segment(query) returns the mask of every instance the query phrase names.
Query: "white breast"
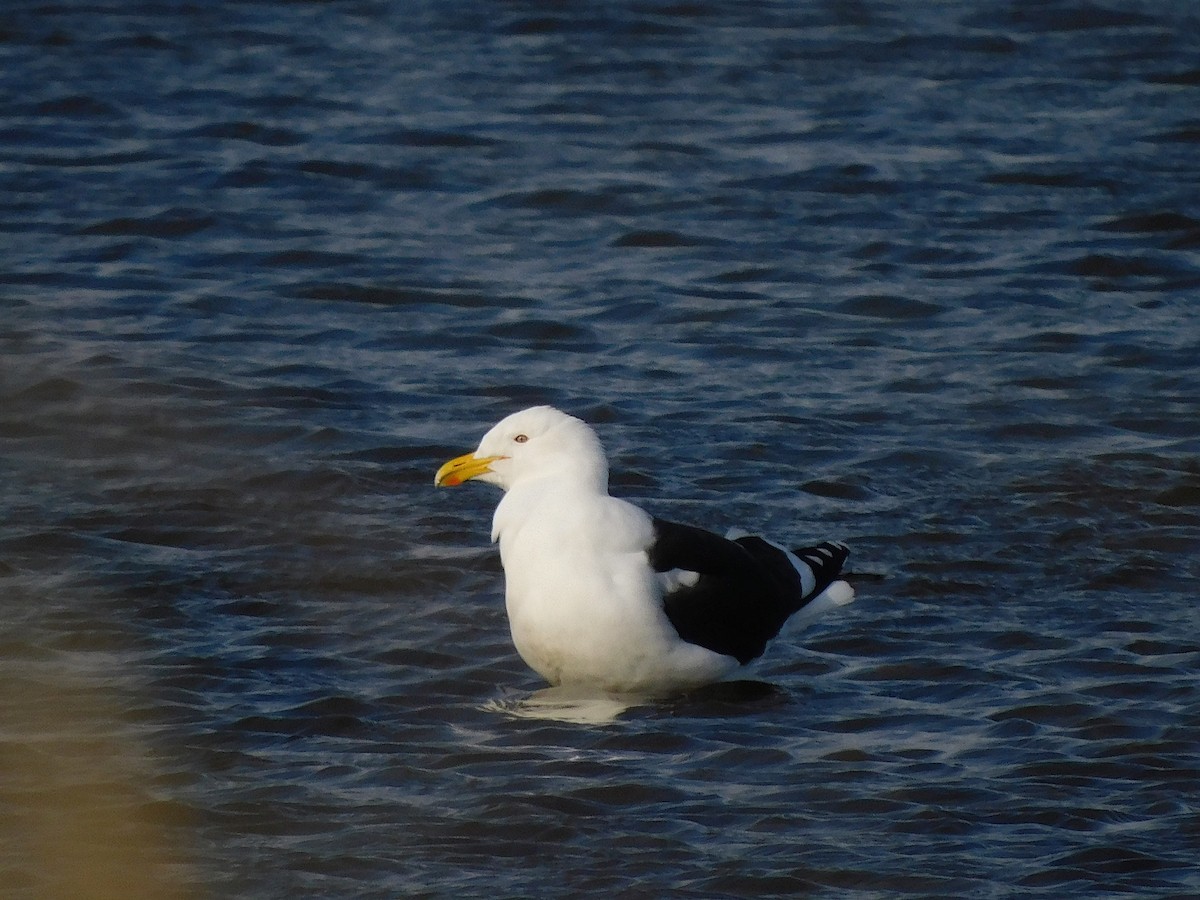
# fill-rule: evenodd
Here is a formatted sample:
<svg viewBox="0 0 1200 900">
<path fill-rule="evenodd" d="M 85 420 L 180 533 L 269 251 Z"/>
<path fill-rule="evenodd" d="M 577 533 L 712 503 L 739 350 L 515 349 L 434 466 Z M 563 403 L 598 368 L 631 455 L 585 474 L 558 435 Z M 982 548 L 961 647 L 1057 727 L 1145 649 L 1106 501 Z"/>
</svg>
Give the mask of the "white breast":
<svg viewBox="0 0 1200 900">
<path fill-rule="evenodd" d="M 731 659 L 680 640 L 662 609 L 662 587 L 645 554 L 653 535 L 650 516 L 630 504 L 607 496 L 536 484 L 509 491 L 497 509 L 495 523 L 506 579 L 506 603 L 514 645 L 527 664 L 552 684 L 593 684 L 616 692 L 676 688 L 713 680 L 732 668 Z"/>
</svg>

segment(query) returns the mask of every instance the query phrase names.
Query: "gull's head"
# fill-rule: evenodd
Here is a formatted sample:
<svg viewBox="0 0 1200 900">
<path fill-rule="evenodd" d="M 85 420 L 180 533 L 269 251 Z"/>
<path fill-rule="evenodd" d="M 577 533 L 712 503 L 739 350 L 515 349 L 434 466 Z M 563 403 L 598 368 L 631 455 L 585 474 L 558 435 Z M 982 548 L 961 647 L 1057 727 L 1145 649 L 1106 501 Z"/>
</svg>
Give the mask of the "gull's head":
<svg viewBox="0 0 1200 900">
<path fill-rule="evenodd" d="M 507 490 L 520 481 L 535 477 L 553 475 L 596 483 L 602 489 L 607 489 L 607 462 L 603 448 L 594 431 L 584 422 L 549 406 L 540 406 L 523 410 L 506 417 L 485 434 L 476 450 L 446 462 L 435 475 L 435 486 L 456 486 L 468 480 L 483 481 Z"/>
</svg>

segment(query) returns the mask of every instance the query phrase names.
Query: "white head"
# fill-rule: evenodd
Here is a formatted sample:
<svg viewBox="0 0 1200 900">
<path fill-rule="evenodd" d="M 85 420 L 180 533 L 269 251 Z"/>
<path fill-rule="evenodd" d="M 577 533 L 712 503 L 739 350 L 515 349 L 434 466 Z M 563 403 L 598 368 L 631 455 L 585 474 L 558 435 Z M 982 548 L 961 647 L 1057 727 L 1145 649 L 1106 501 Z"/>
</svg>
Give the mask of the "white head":
<svg viewBox="0 0 1200 900">
<path fill-rule="evenodd" d="M 605 452 L 595 432 L 584 422 L 549 406 L 539 406 L 520 411 L 503 419 L 486 434 L 475 451 L 448 461 L 438 471 L 435 477 L 435 486 L 456 486 L 468 480 L 480 480 L 507 490 L 524 479 L 552 475 L 577 481 L 589 482 L 601 490 L 607 490 L 608 467 Z"/>
</svg>

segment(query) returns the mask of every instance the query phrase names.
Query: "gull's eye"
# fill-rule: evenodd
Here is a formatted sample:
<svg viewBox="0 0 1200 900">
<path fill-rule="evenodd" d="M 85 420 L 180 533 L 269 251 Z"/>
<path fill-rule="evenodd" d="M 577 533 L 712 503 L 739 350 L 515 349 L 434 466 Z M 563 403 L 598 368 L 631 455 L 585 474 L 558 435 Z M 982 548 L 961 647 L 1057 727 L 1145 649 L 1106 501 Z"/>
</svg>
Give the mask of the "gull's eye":
<svg viewBox="0 0 1200 900">
<path fill-rule="evenodd" d="M 517 443 L 524 443 L 528 441 L 528 436 L 524 434 L 517 434 L 513 440 Z"/>
</svg>

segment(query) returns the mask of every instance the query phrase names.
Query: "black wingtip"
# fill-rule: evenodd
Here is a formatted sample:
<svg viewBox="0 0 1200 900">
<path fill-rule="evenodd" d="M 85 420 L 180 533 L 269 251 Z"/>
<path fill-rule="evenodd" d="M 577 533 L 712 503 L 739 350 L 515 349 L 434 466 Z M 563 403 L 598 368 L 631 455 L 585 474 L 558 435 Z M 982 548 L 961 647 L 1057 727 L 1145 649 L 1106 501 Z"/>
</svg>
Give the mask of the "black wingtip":
<svg viewBox="0 0 1200 900">
<path fill-rule="evenodd" d="M 812 571 L 815 581 L 815 587 L 804 595 L 804 602 L 818 595 L 837 578 L 851 551 L 846 544 L 836 541 L 827 541 L 813 546 L 795 549 L 791 552 Z"/>
<path fill-rule="evenodd" d="M 844 543 L 837 541 L 827 541 L 814 546 L 795 549 L 791 552 L 817 573 L 830 569 L 836 574 L 844 564 L 850 553 L 849 547 Z"/>
</svg>

